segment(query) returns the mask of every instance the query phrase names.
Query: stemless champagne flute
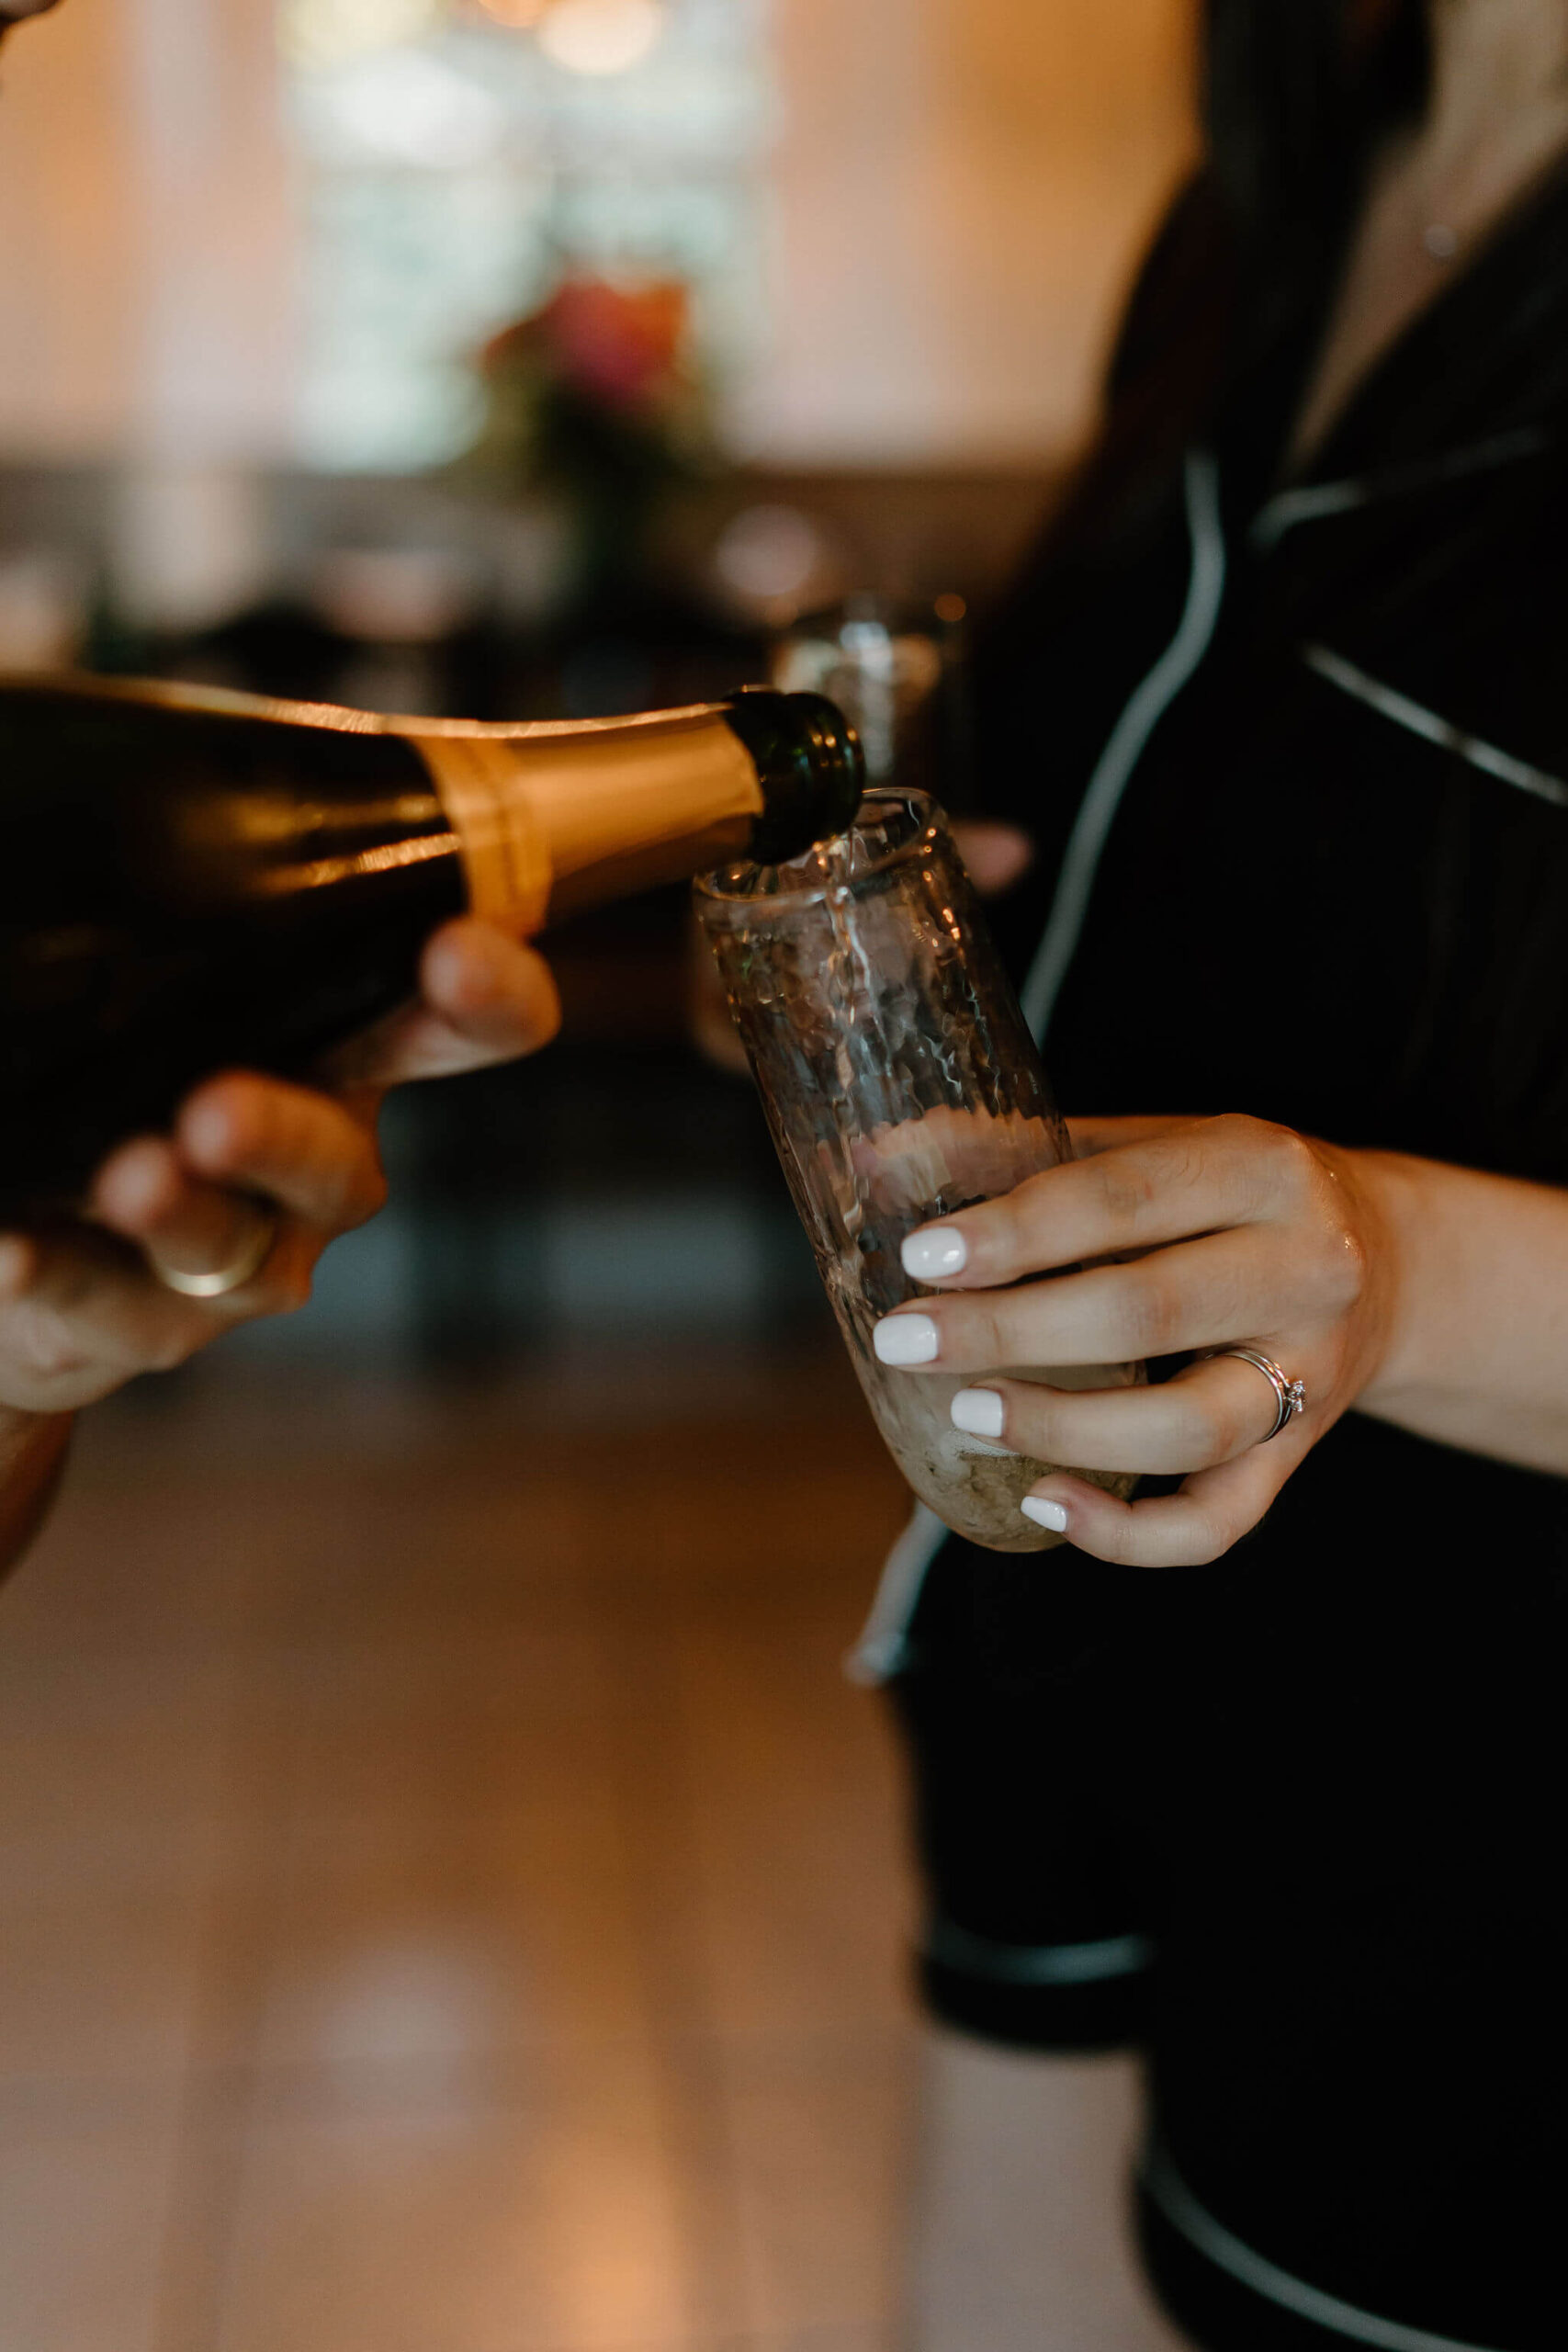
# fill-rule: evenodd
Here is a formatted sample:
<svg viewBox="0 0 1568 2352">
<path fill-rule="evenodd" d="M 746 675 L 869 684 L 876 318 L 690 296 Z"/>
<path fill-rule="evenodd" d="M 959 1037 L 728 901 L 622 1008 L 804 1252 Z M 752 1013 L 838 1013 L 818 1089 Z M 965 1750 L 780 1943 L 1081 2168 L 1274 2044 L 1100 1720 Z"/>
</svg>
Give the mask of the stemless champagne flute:
<svg viewBox="0 0 1568 2352">
<path fill-rule="evenodd" d="M 954 1531 L 996 1550 L 1033 1551 L 1061 1541 L 1021 1515 L 1021 1498 L 1053 1467 L 952 1426 L 951 1397 L 980 1375 L 908 1373 L 880 1363 L 871 1338 L 877 1320 L 920 1290 L 902 1268 L 899 1244 L 913 1227 L 1001 1193 L 1072 1156 L 1036 1047 L 1003 972 L 941 811 L 922 794 L 886 787 L 867 794 L 852 829 L 784 865 L 734 865 L 699 879 L 695 899 L 791 1189 L 859 1378 L 886 1442 L 916 1494 Z M 1127 1386 L 1142 1376 L 1141 1366 L 993 1368 L 1064 1387 Z M 1123 1495 L 1133 1477 L 1082 1469 L 1075 1473 Z"/>
</svg>

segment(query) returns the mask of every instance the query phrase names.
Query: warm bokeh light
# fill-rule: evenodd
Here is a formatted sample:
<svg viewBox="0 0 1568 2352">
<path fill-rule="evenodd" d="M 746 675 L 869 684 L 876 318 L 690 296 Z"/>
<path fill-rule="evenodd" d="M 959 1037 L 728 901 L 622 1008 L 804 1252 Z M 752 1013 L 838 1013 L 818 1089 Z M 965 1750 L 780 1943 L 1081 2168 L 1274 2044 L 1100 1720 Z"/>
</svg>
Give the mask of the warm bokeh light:
<svg viewBox="0 0 1568 2352">
<path fill-rule="evenodd" d="M 643 62 L 654 50 L 664 28 L 665 17 L 660 0 L 556 0 L 540 24 L 538 38 L 541 49 L 558 64 L 572 72 L 593 75 L 619 74 Z"/>
<path fill-rule="evenodd" d="M 711 558 L 715 571 L 726 587 L 743 604 L 763 606 L 798 600 L 824 561 L 823 533 L 808 515 L 791 506 L 768 503 L 747 506 L 731 519 L 719 537 Z"/>
<path fill-rule="evenodd" d="M 479 6 L 493 21 L 513 29 L 529 29 L 536 26 L 548 6 L 548 0 L 479 0 Z"/>
</svg>

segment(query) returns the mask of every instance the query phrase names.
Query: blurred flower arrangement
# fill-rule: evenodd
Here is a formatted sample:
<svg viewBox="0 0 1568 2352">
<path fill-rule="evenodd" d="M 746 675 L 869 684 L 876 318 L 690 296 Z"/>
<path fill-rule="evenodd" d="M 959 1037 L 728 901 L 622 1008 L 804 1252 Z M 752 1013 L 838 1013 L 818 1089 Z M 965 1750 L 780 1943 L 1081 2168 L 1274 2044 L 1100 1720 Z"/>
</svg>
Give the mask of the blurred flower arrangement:
<svg viewBox="0 0 1568 2352">
<path fill-rule="evenodd" d="M 689 289 L 677 279 L 623 286 L 588 276 L 567 276 L 539 309 L 497 334 L 480 353 L 479 370 L 486 399 L 485 424 L 462 469 L 491 496 L 514 497 L 542 491 L 569 508 L 576 541 L 572 601 L 597 602 L 632 583 L 645 563 L 650 529 L 669 492 L 709 469 L 713 453 L 707 399 L 691 351 Z"/>
</svg>

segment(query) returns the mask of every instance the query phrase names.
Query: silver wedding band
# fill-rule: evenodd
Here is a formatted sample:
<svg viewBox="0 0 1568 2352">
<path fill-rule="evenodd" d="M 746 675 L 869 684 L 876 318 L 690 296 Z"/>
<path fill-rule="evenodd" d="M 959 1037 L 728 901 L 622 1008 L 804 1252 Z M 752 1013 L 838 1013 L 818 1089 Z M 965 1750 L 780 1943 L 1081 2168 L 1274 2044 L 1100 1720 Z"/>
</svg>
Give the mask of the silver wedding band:
<svg viewBox="0 0 1568 2352">
<path fill-rule="evenodd" d="M 1280 1433 L 1293 1417 L 1305 1411 L 1305 1392 L 1303 1381 L 1291 1379 L 1277 1363 L 1258 1351 L 1242 1345 L 1206 1351 L 1208 1361 L 1231 1356 L 1255 1366 L 1269 1382 L 1277 1399 L 1277 1416 L 1272 1427 L 1258 1442 L 1268 1442 Z"/>
<path fill-rule="evenodd" d="M 280 1232 L 280 1219 L 276 1212 L 263 1213 L 243 1247 L 227 1265 L 216 1271 L 199 1273 L 184 1271 L 151 1259 L 152 1270 L 162 1286 L 185 1297 L 206 1300 L 222 1297 L 247 1284 L 258 1274 L 273 1250 Z"/>
</svg>

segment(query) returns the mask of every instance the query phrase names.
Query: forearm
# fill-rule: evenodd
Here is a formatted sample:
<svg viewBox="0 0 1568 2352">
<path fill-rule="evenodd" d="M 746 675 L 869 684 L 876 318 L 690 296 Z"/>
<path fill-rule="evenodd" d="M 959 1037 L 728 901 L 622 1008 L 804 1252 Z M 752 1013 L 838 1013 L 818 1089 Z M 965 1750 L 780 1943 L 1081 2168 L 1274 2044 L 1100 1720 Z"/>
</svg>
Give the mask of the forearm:
<svg viewBox="0 0 1568 2352">
<path fill-rule="evenodd" d="M 1533 1468 L 1568 1475 L 1568 1192 L 1394 1155 L 1351 1154 L 1381 1210 L 1394 1269 L 1388 1338 L 1375 1372 L 1358 1399 L 1359 1409 L 1422 1436 Z"/>
<path fill-rule="evenodd" d="M 73 1421 L 71 1414 L 35 1414 L 0 1405 L 0 1577 L 17 1562 L 39 1529 L 54 1498 L 63 1468 Z"/>
</svg>

